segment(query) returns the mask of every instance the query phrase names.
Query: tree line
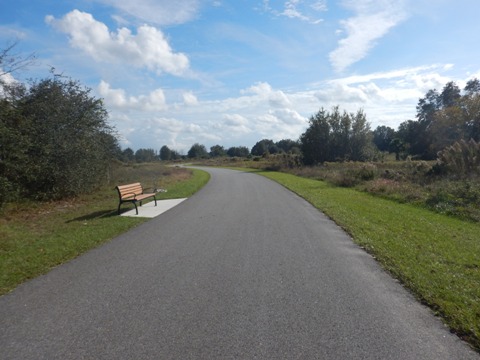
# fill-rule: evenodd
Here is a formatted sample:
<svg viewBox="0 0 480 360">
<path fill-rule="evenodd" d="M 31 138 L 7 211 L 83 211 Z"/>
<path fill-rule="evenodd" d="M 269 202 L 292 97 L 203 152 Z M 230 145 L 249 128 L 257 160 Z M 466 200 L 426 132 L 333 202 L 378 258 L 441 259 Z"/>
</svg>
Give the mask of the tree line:
<svg viewBox="0 0 480 360">
<path fill-rule="evenodd" d="M 431 160 L 437 158 L 438 152 L 457 142 L 472 140 L 476 142 L 480 142 L 480 81 L 475 78 L 467 82 L 462 92 L 455 82 L 448 82 L 440 92 L 435 89 L 431 89 L 418 101 L 416 120 L 408 120 L 400 124 L 397 130 L 384 126 L 377 127 L 373 132 L 373 141 L 379 150 L 395 153 L 398 159 L 404 159 L 409 156 L 415 159 Z"/>
<path fill-rule="evenodd" d="M 140 149 L 135 153 L 130 148 L 123 151 L 131 154 L 122 158 L 132 161 L 171 160 L 201 158 L 212 158 L 225 156 L 236 157 L 248 157 L 282 153 L 299 155 L 304 165 L 313 165 L 328 161 L 368 161 L 378 159 L 381 153 L 395 153 L 397 160 L 409 158 L 427 160 L 438 159 L 440 151 L 460 141 L 468 141 L 480 142 L 480 81 L 472 78 L 462 91 L 454 82 L 447 83 L 441 92 L 430 90 L 418 101 L 416 120 L 408 120 L 401 123 L 397 130 L 386 126 L 380 126 L 372 130 L 364 112 L 360 109 L 355 113 L 347 113 L 336 106 L 330 111 L 322 108 L 309 119 L 308 127 L 298 140 L 286 139 L 276 142 L 270 139 L 261 139 L 250 150 L 244 146 L 225 148 L 218 144 L 211 147 L 209 152 L 204 145 L 195 142 L 185 156 L 163 145 L 159 153 L 151 149 Z"/>
<path fill-rule="evenodd" d="M 409 157 L 427 160 L 436 159 L 457 164 L 456 168 L 469 169 L 480 157 L 480 80 L 470 79 L 462 91 L 454 82 L 448 82 L 440 92 L 435 89 L 430 90 L 418 101 L 416 119 L 402 122 L 396 130 L 385 126 L 379 126 L 372 131 L 366 115 L 361 109 L 354 113 L 347 113 L 336 106 L 329 111 L 323 108 L 310 117 L 306 130 L 297 140 L 285 139 L 276 142 L 270 139 L 259 140 L 251 149 L 245 146 L 224 147 L 218 144 L 210 147 L 209 152 L 204 145 L 195 142 L 185 155 L 164 145 L 158 151 L 150 148 L 134 151 L 130 148 L 120 149 L 114 128 L 108 124 L 108 114 L 102 101 L 91 95 L 91 90 L 74 80 L 52 72 L 51 76 L 40 80 L 32 80 L 27 83 L 5 82 L 5 75 L 29 64 L 34 56 L 25 59 L 10 55 L 12 46 L 0 52 L 0 111 L 0 203 L 20 198 L 45 199 L 56 199 L 75 195 L 89 191 L 108 180 L 112 160 L 127 162 L 146 162 L 150 161 L 226 157 L 256 157 L 280 154 L 292 154 L 297 160 L 295 164 L 314 165 L 332 161 L 368 161 L 378 159 L 380 154 L 386 152 L 395 153 L 398 160 Z"/>
<path fill-rule="evenodd" d="M 187 158 L 202 158 L 224 156 L 235 156 L 244 157 L 270 154 L 287 153 L 298 155 L 304 165 L 313 165 L 329 161 L 369 161 L 381 158 L 383 153 L 395 153 L 397 160 L 407 159 L 430 160 L 441 158 L 440 152 L 448 149 L 451 153 L 453 145 L 458 144 L 454 148 L 476 153 L 476 144 L 480 142 L 480 81 L 475 78 L 468 81 L 462 91 L 455 82 L 448 82 L 440 92 L 432 88 L 418 101 L 416 119 L 403 121 L 396 130 L 390 127 L 380 126 L 372 130 L 364 112 L 360 109 L 355 113 L 347 113 L 336 106 L 330 111 L 322 108 L 309 119 L 308 127 L 298 140 L 285 139 L 278 142 L 268 139 L 263 139 L 257 142 L 250 151 L 244 147 L 226 149 L 219 145 L 212 146 L 209 153 L 202 144 L 194 144 L 188 152 Z M 170 158 L 160 156 L 163 161 Z"/>
</svg>

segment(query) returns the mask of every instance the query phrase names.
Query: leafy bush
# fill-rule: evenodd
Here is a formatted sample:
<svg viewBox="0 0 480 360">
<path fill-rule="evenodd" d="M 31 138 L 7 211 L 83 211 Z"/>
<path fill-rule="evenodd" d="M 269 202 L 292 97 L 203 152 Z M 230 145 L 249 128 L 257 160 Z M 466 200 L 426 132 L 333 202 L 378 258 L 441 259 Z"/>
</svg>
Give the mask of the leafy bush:
<svg viewBox="0 0 480 360">
<path fill-rule="evenodd" d="M 0 176 L 0 207 L 5 203 L 13 199 L 14 198 L 13 193 L 13 187 L 11 183 L 6 177 L 2 176 Z"/>
<path fill-rule="evenodd" d="M 466 180 L 458 181 L 444 180 L 439 182 L 433 187 L 429 186 L 430 194 L 426 201 L 426 205 L 436 211 L 441 213 L 475 221 L 480 221 L 480 189 L 478 186 L 478 181 L 474 179 L 475 180 Z"/>
<path fill-rule="evenodd" d="M 109 163 L 119 149 L 111 127 L 107 123 L 107 112 L 104 107 L 102 101 L 90 96 L 90 89 L 83 88 L 78 82 L 57 76 L 32 83 L 28 88 L 23 85 L 16 85 L 15 89 L 3 88 L 5 96 L 0 101 L 0 162 L 0 170 L 6 180 L 2 181 L 3 192 L 8 191 L 5 184 L 19 190 L 24 197 L 36 199 L 57 199 L 84 193 L 105 182 L 108 177 Z"/>
</svg>

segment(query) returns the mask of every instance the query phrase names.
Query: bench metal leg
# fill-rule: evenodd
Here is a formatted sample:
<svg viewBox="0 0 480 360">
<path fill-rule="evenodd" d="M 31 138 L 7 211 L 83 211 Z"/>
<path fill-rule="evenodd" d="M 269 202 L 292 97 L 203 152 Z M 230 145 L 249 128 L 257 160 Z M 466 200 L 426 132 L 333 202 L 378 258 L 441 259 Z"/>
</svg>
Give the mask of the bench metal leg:
<svg viewBox="0 0 480 360">
<path fill-rule="evenodd" d="M 135 207 L 136 213 L 137 216 L 138 214 L 138 210 L 137 205 L 135 201 L 131 201 Z M 120 202 L 122 203 L 119 203 L 117 211 L 118 213 L 119 216 L 120 214 L 120 210 L 121 204 L 124 202 Z"/>
</svg>

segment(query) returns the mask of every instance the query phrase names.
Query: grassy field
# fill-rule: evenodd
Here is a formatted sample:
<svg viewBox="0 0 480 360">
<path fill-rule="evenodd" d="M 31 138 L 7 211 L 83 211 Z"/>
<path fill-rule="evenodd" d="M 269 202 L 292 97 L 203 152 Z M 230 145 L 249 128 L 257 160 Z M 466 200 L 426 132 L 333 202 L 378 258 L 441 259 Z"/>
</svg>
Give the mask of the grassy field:
<svg viewBox="0 0 480 360">
<path fill-rule="evenodd" d="M 303 178 L 288 174 L 276 172 L 258 172 L 278 182 L 304 198 L 325 213 L 349 233 L 359 245 L 363 247 L 408 288 L 423 302 L 431 307 L 458 334 L 478 350 L 480 349 L 480 224 L 454 218 L 414 206 L 376 197 L 360 191 L 333 186 L 321 181 Z"/>
<path fill-rule="evenodd" d="M 112 184 L 93 193 L 79 198 L 48 203 L 33 203 L 9 204 L 2 211 L 0 218 L 0 295 L 6 293 L 25 281 L 47 272 L 52 268 L 73 258 L 148 220 L 144 218 L 121 217 L 117 215 L 118 195 L 114 189 L 114 185 L 140 181 L 147 187 L 159 187 L 167 189 L 168 193 L 159 193 L 157 199 L 189 197 L 204 185 L 209 180 L 209 175 L 203 171 L 166 167 L 156 163 L 124 166 L 116 167 L 112 174 Z M 133 205 L 125 204 L 122 209 L 133 208 Z"/>
</svg>

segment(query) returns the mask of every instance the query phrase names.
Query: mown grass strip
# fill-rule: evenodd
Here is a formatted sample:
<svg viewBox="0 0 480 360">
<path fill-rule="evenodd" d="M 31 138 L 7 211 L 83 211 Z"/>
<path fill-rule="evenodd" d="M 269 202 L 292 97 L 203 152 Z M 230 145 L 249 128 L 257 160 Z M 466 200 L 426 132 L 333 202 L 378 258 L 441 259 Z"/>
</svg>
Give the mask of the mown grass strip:
<svg viewBox="0 0 480 360">
<path fill-rule="evenodd" d="M 468 341 L 478 350 L 480 346 L 480 224 L 459 220 L 410 205 L 401 204 L 350 189 L 335 187 L 323 182 L 275 172 L 259 172 L 260 174 L 278 182 L 307 200 L 331 218 L 351 235 L 356 242 L 377 258 L 379 262 L 417 296 L 422 301 L 436 311 L 455 332 Z"/>
<path fill-rule="evenodd" d="M 15 288 L 18 284 L 47 272 L 52 268 L 74 258 L 83 253 L 148 220 L 147 218 L 121 217 L 117 215 L 118 196 L 111 186 L 84 197 L 71 202 L 58 202 L 50 204 L 31 203 L 32 210 L 17 211 L 11 216 L 7 210 L 1 220 L 0 235 L 0 295 L 4 294 Z M 168 188 L 168 193 L 159 193 L 159 199 L 176 198 L 182 198 L 191 196 L 208 182 L 209 174 L 203 171 L 192 169 L 193 176 L 187 179 L 175 180 L 169 180 L 164 184 Z"/>
</svg>

